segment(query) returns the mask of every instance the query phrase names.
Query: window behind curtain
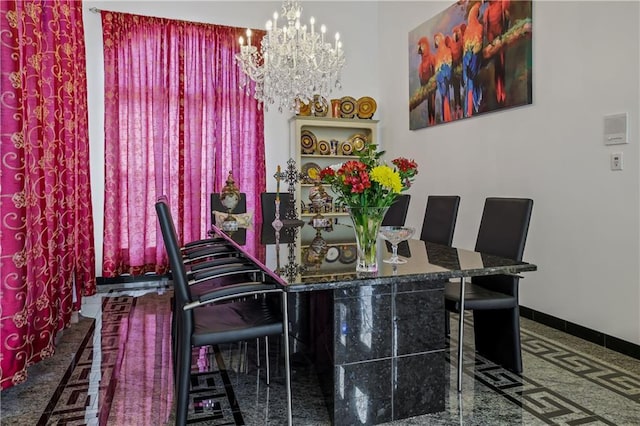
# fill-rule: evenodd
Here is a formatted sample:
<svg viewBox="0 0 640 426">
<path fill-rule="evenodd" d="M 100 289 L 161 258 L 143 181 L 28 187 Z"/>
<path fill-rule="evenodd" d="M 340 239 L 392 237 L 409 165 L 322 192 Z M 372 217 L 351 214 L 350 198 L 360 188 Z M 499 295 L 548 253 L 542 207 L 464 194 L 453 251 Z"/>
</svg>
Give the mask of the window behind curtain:
<svg viewBox="0 0 640 426">
<path fill-rule="evenodd" d="M 103 276 L 110 277 L 126 273 L 164 272 L 167 264 L 162 238 L 157 225 L 154 203 L 160 195 L 167 195 L 179 236 L 185 242 L 205 237 L 210 225 L 210 192 L 220 192 L 231 169 L 241 191 L 247 194 L 247 210 L 259 216 L 259 193 L 265 190 L 264 135 L 263 113 L 254 98 L 245 95 L 238 83 L 239 71 L 233 59 L 243 29 L 103 11 L 102 16 L 105 66 L 105 210 Z"/>
</svg>

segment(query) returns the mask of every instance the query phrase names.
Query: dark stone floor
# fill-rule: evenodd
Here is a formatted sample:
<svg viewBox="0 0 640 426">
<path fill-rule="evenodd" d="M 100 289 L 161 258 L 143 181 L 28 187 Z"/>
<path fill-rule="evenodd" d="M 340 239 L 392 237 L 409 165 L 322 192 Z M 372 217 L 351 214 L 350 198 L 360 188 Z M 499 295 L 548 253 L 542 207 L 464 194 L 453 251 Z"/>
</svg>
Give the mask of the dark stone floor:
<svg viewBox="0 0 640 426">
<path fill-rule="evenodd" d="M 62 334 L 55 356 L 30 367 L 28 382 L 1 392 L 1 424 L 22 425 L 50 424 L 123 425 L 156 425 L 173 423 L 173 393 L 169 341 L 169 295 L 164 288 L 128 289 L 111 289 L 84 299 L 82 313 L 77 323 Z M 640 425 L 640 361 L 609 350 L 528 320 L 522 319 L 524 375 L 515 375 L 475 355 L 473 349 L 472 316 L 466 317 L 463 393 L 456 393 L 456 342 L 452 341 L 447 357 L 449 383 L 445 412 L 396 421 L 393 425 L 430 425 L 595 424 Z M 194 353 L 199 376 L 193 393 L 198 400 L 189 419 L 209 418 L 198 424 L 221 425 L 225 424 L 272 425 L 286 424 L 284 383 L 279 344 L 271 344 L 271 385 L 266 387 L 264 366 L 256 368 L 256 342 L 216 348 L 205 348 Z M 295 355 L 292 364 L 294 425 L 326 425 L 330 422 L 313 367 L 300 355 Z M 456 336 L 455 321 L 452 321 L 452 336 Z"/>
</svg>

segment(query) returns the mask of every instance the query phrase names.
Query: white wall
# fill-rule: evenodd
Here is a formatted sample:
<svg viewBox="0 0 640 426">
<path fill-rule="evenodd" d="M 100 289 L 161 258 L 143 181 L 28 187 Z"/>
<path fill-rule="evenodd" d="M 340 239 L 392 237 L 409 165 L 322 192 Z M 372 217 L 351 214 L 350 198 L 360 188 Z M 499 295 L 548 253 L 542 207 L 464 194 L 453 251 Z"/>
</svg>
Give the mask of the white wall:
<svg viewBox="0 0 640 426">
<path fill-rule="evenodd" d="M 263 28 L 276 10 L 281 14 L 282 1 L 101 1 L 85 0 L 83 5 L 86 43 L 92 192 L 94 218 L 97 274 L 101 277 L 104 194 L 104 82 L 101 17 L 88 9 L 93 8 L 161 17 L 242 27 Z M 340 32 L 347 60 L 342 77 L 342 90 L 334 90 L 331 96 L 339 97 L 348 95 L 357 98 L 365 96 L 379 97 L 377 33 L 377 4 L 372 2 L 318 2 L 304 1 L 302 16 L 304 23 L 313 15 L 317 25 L 325 23 L 329 35 Z M 273 176 L 279 163 L 284 167 L 289 156 L 289 113 L 280 113 L 273 109 L 265 114 L 266 165 L 268 177 Z M 267 190 L 275 190 L 275 180 L 267 178 Z"/>
<path fill-rule="evenodd" d="M 640 343 L 639 214 L 639 47 L 639 2 L 567 2 L 535 1 L 533 11 L 533 104 L 417 131 L 408 131 L 408 62 L 406 45 L 409 31 L 449 6 L 453 2 L 384 2 L 380 4 L 380 78 L 382 82 L 380 103 L 384 105 L 381 132 L 391 156 L 410 154 L 421 165 L 407 222 L 420 227 L 427 197 L 418 194 L 460 194 L 461 203 L 454 244 L 461 247 L 473 248 L 484 200 L 488 196 L 516 196 L 534 198 L 533 215 L 524 259 L 538 265 L 539 271 L 527 275 L 521 282 L 521 304 L 531 308 L 634 343 Z M 603 146 L 603 115 L 628 111 L 629 123 L 629 145 Z M 615 172 L 608 169 L 611 152 L 624 152 L 624 170 Z"/>
<path fill-rule="evenodd" d="M 390 159 L 398 155 L 416 158 L 421 168 L 414 189 L 408 223 L 420 227 L 428 194 L 459 194 L 462 198 L 454 245 L 473 248 L 485 196 L 523 196 L 536 200 L 524 259 L 538 265 L 540 271 L 528 273 L 520 285 L 522 305 L 639 344 L 640 340 L 640 231 L 639 162 L 639 67 L 640 13 L 639 2 L 534 1 L 533 22 L 533 104 L 418 131 L 408 131 L 408 74 L 407 33 L 454 2 L 303 2 L 303 17 L 326 23 L 330 32 L 341 31 L 348 61 L 343 78 L 343 90 L 334 95 L 371 96 L 377 100 L 381 139 Z M 261 27 L 282 2 L 126 2 L 85 0 L 85 27 L 87 46 L 93 200 L 94 204 L 97 268 L 101 272 L 103 189 L 103 83 L 100 15 L 89 12 L 88 7 L 236 26 Z M 268 177 L 288 156 L 288 115 L 270 111 L 266 116 L 265 127 Z M 630 144 L 614 147 L 602 145 L 603 115 L 628 111 Z M 609 171 L 609 154 L 623 151 L 625 168 L 621 173 Z"/>
</svg>

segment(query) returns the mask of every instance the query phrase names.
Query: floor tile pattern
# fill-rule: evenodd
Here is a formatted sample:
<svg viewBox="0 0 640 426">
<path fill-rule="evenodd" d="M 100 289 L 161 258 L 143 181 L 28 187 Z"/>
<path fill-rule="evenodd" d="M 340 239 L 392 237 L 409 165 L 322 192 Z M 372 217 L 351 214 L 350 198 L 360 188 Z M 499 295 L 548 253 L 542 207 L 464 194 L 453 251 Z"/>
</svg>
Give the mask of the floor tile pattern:
<svg viewBox="0 0 640 426">
<path fill-rule="evenodd" d="M 25 425 L 149 425 L 172 424 L 173 384 L 169 343 L 163 336 L 168 336 L 170 328 L 169 293 L 152 289 L 138 294 L 112 292 L 98 296 L 94 321 L 83 319 L 77 327 L 83 331 L 64 335 L 72 340 L 62 342 L 49 370 L 42 370 L 49 360 L 33 367 L 39 374 L 31 374 L 28 383 L 1 392 L 2 424 Z M 465 317 L 465 339 L 463 393 L 456 392 L 456 321 L 452 321 L 450 349 L 446 354 L 449 363 L 446 407 L 444 412 L 392 422 L 391 425 L 510 425 L 514 424 L 601 425 L 640 425 L 640 361 L 620 355 L 524 319 L 522 323 L 523 375 L 514 374 L 474 353 L 472 315 Z M 256 342 L 195 350 L 192 399 L 190 422 L 206 425 L 277 425 L 286 423 L 286 400 L 280 347 L 277 342 L 270 344 L 271 385 L 266 387 L 264 364 L 256 367 Z M 317 375 L 302 354 L 296 354 L 291 361 L 294 405 L 294 425 L 326 425 L 331 423 L 320 393 Z M 41 379 L 58 383 L 52 391 Z M 39 387 L 48 391 L 38 393 Z"/>
</svg>

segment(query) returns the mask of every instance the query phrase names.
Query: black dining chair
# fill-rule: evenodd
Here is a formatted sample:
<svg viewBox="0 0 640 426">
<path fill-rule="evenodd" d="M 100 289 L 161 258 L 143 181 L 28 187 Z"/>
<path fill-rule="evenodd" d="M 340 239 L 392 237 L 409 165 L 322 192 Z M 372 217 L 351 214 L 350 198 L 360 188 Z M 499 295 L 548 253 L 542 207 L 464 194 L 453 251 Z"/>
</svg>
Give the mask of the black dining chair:
<svg viewBox="0 0 640 426">
<path fill-rule="evenodd" d="M 411 196 L 408 194 L 400 194 L 389 208 L 386 213 L 381 225 L 384 226 L 404 226 L 409 206 Z"/>
<path fill-rule="evenodd" d="M 262 218 L 262 223 L 267 224 L 271 224 L 275 219 L 275 202 L 277 193 L 273 192 L 264 192 L 260 194 L 260 198 Z M 280 205 L 279 216 L 281 220 L 285 219 L 287 210 L 290 206 L 291 194 L 287 192 L 279 194 L 280 200 Z"/>
<path fill-rule="evenodd" d="M 460 200 L 460 196 L 446 196 L 432 195 L 427 197 L 427 203 L 420 238 L 422 241 L 435 243 L 448 246 L 452 245 L 453 238 Z M 448 337 L 450 333 L 450 324 L 449 313 L 445 310 L 444 314 L 445 326 L 445 332 Z"/>
<path fill-rule="evenodd" d="M 519 318 L 519 300 L 518 293 L 519 275 L 502 275 L 475 277 L 468 284 L 463 277 L 459 283 L 449 282 L 445 284 L 445 309 L 459 314 L 458 347 L 458 391 L 461 391 L 462 384 L 463 324 L 464 310 L 473 310 L 474 322 L 475 350 L 481 355 L 518 374 L 522 372 L 522 363 Z M 491 255 L 522 261 L 533 205 L 532 199 L 516 198 L 486 198 L 474 251 L 479 252 L 484 256 Z"/>
<path fill-rule="evenodd" d="M 262 218 L 262 222 L 260 236 L 260 240 L 261 244 L 276 244 L 276 232 L 272 225 L 275 219 L 275 201 L 277 193 L 273 192 L 263 192 L 260 197 Z M 286 215 L 287 209 L 291 208 L 290 202 L 292 194 L 288 193 L 280 193 L 280 218 L 283 224 L 287 222 Z M 295 233 L 293 229 L 286 225 L 282 225 L 284 226 L 278 234 L 278 243 L 292 243 L 295 239 Z"/>
<path fill-rule="evenodd" d="M 224 286 L 201 295 L 196 294 L 192 291 L 172 218 L 167 204 L 159 200 L 155 205 L 161 230 L 173 276 L 175 314 L 175 342 L 173 346 L 175 359 L 176 405 L 176 424 L 183 425 L 187 423 L 192 362 L 192 348 L 197 347 L 237 342 L 275 335 L 283 335 L 288 423 L 292 425 L 287 305 L 287 294 L 280 285 L 265 273 L 260 274 L 261 279 Z M 270 382 L 267 368 L 267 384 Z M 271 296 L 281 296 L 275 299 Z"/>
<path fill-rule="evenodd" d="M 450 246 L 452 243 L 460 200 L 459 196 L 433 196 L 428 196 L 420 239 L 424 241 Z"/>
<path fill-rule="evenodd" d="M 211 193 L 210 196 L 211 218 L 211 224 L 214 225 L 216 224 L 215 211 L 228 213 L 228 210 L 222 203 L 220 199 L 220 193 Z M 240 214 L 247 212 L 246 193 L 240 193 L 240 197 L 237 206 L 233 209 L 231 213 L 235 213 Z"/>
<path fill-rule="evenodd" d="M 187 272 L 187 277 L 192 295 L 199 296 L 226 285 L 235 284 L 254 279 L 255 275 L 262 272 L 255 264 L 248 259 L 225 239 L 221 237 L 193 241 L 180 247 Z M 170 218 L 171 216 L 167 195 L 161 195 L 156 202 L 165 204 Z M 176 316 L 172 314 L 172 343 L 175 343 L 176 327 Z M 172 312 L 175 312 L 175 305 L 176 299 L 172 297 Z M 259 349 L 259 343 L 257 349 L 257 363 L 260 367 Z M 169 271 L 168 278 L 173 279 L 171 271 Z"/>
<path fill-rule="evenodd" d="M 235 262 L 238 258 L 243 257 L 242 253 L 237 250 L 222 237 L 213 237 L 211 238 L 201 239 L 188 242 L 180 247 L 184 262 L 188 265 L 189 271 L 194 271 L 211 267 L 226 262 Z M 157 202 L 162 202 L 169 206 L 169 201 L 167 195 L 162 195 L 158 197 Z M 223 259 L 232 257 L 237 259 Z"/>
</svg>

